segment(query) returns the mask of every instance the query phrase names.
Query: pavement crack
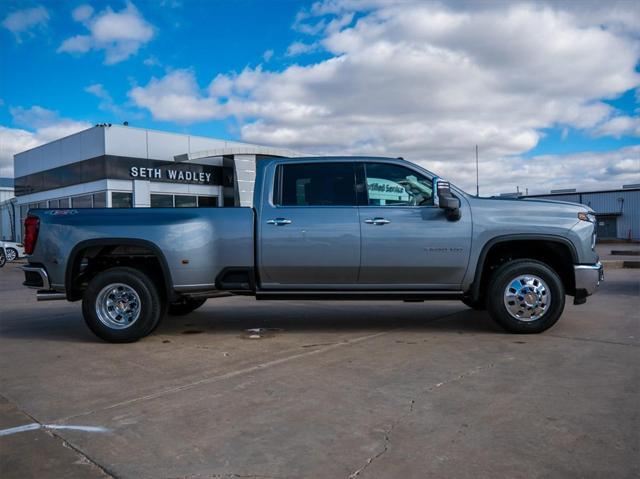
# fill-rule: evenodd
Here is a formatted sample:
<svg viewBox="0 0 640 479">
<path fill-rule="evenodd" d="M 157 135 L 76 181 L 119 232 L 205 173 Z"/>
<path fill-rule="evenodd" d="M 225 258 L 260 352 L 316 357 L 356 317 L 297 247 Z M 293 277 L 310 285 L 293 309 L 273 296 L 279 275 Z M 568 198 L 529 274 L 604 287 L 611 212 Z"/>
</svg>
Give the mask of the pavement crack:
<svg viewBox="0 0 640 479">
<path fill-rule="evenodd" d="M 394 429 L 410 415 L 414 412 L 414 408 L 416 403 L 416 398 L 410 400 L 407 410 L 390 424 L 388 428 L 384 431 L 384 439 L 382 449 L 375 454 L 367 458 L 362 466 L 349 475 L 346 479 L 354 479 L 364 472 L 372 463 L 387 453 L 391 444 L 391 435 Z M 468 377 L 492 368 L 497 364 L 493 362 L 485 365 L 475 367 L 450 378 L 432 385 L 422 390 L 419 394 L 421 396 L 447 385 L 458 382 Z M 514 359 L 510 356 L 508 356 L 503 359 L 508 360 Z"/>
</svg>

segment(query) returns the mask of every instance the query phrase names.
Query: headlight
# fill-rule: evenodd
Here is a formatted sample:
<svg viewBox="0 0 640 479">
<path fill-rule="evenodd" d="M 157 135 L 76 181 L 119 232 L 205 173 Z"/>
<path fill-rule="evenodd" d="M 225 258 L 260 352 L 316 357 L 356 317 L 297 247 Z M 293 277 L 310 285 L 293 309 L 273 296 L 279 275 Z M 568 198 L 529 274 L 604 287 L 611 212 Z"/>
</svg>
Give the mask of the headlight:
<svg viewBox="0 0 640 479">
<path fill-rule="evenodd" d="M 579 212 L 578 215 L 578 219 L 583 221 L 587 221 L 595 224 L 596 222 L 596 218 L 594 214 L 593 213 Z"/>
</svg>

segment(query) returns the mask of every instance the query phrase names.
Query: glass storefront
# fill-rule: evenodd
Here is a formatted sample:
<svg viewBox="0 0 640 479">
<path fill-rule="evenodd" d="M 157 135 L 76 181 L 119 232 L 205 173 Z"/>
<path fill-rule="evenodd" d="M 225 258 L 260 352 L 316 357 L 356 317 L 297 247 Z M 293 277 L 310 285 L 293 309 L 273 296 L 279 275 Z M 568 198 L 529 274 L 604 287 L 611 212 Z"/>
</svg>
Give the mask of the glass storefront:
<svg viewBox="0 0 640 479">
<path fill-rule="evenodd" d="M 156 208 L 187 207 L 218 207 L 218 198 L 214 196 L 178 195 L 164 194 L 150 194 L 150 206 Z"/>
<path fill-rule="evenodd" d="M 116 192 L 112 192 L 112 208 L 131 208 L 133 205 L 133 197 L 132 193 Z"/>
</svg>

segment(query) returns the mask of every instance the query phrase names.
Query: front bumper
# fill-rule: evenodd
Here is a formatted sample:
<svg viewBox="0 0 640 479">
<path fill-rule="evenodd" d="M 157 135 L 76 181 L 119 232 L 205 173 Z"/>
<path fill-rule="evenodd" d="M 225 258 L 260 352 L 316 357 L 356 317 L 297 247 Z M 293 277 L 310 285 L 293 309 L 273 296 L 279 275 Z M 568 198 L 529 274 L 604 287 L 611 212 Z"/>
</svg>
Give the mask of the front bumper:
<svg viewBox="0 0 640 479">
<path fill-rule="evenodd" d="M 587 297 L 595 293 L 600 285 L 600 282 L 604 280 L 604 271 L 602 263 L 598 261 L 596 264 L 590 265 L 574 265 L 575 287 L 576 291 L 574 304 L 580 304 L 585 302 Z"/>
</svg>

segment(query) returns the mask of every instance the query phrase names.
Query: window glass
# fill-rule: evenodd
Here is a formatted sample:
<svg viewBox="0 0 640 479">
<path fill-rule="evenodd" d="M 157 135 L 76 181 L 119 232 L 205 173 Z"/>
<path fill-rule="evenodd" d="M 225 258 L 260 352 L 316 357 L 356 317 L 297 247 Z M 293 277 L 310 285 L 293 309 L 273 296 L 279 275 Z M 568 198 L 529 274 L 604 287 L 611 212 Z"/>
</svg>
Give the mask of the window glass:
<svg viewBox="0 0 640 479">
<path fill-rule="evenodd" d="M 55 199 L 57 200 L 49 200 L 49 208 L 55 209 L 59 208 L 59 200 Z"/>
<path fill-rule="evenodd" d="M 106 206 L 106 192 L 99 192 L 101 193 L 97 193 L 93 194 L 93 208 L 105 208 Z"/>
<path fill-rule="evenodd" d="M 287 206 L 349 206 L 356 205 L 355 177 L 353 163 L 310 163 L 308 164 L 294 164 L 282 166 L 282 187 L 281 204 Z"/>
<path fill-rule="evenodd" d="M 151 194 L 150 203 L 151 201 L 151 207 L 156 208 L 169 208 L 173 207 L 173 195 L 161 194 Z"/>
<path fill-rule="evenodd" d="M 59 202 L 59 207 L 62 208 L 69 208 L 69 198 L 62 198 L 58 200 Z"/>
<path fill-rule="evenodd" d="M 198 199 L 198 207 L 217 207 L 217 197 L 209 196 L 199 196 Z"/>
<path fill-rule="evenodd" d="M 132 193 L 112 192 L 112 208 L 128 208 L 132 207 Z"/>
<path fill-rule="evenodd" d="M 48 207 L 47 201 L 42 201 L 44 202 L 39 202 L 37 207 L 41 209 L 47 209 Z"/>
<path fill-rule="evenodd" d="M 197 196 L 175 195 L 175 196 L 175 207 L 197 207 Z"/>
<path fill-rule="evenodd" d="M 433 189 L 431 180 L 407 168 L 398 165 L 379 163 L 366 163 L 366 175 L 368 198 L 368 205 L 373 206 L 426 206 L 433 205 Z"/>
<path fill-rule="evenodd" d="M 92 195 L 84 195 L 82 196 L 73 197 L 71 198 L 72 202 L 72 207 L 75 208 L 91 208 L 92 206 Z"/>
</svg>

